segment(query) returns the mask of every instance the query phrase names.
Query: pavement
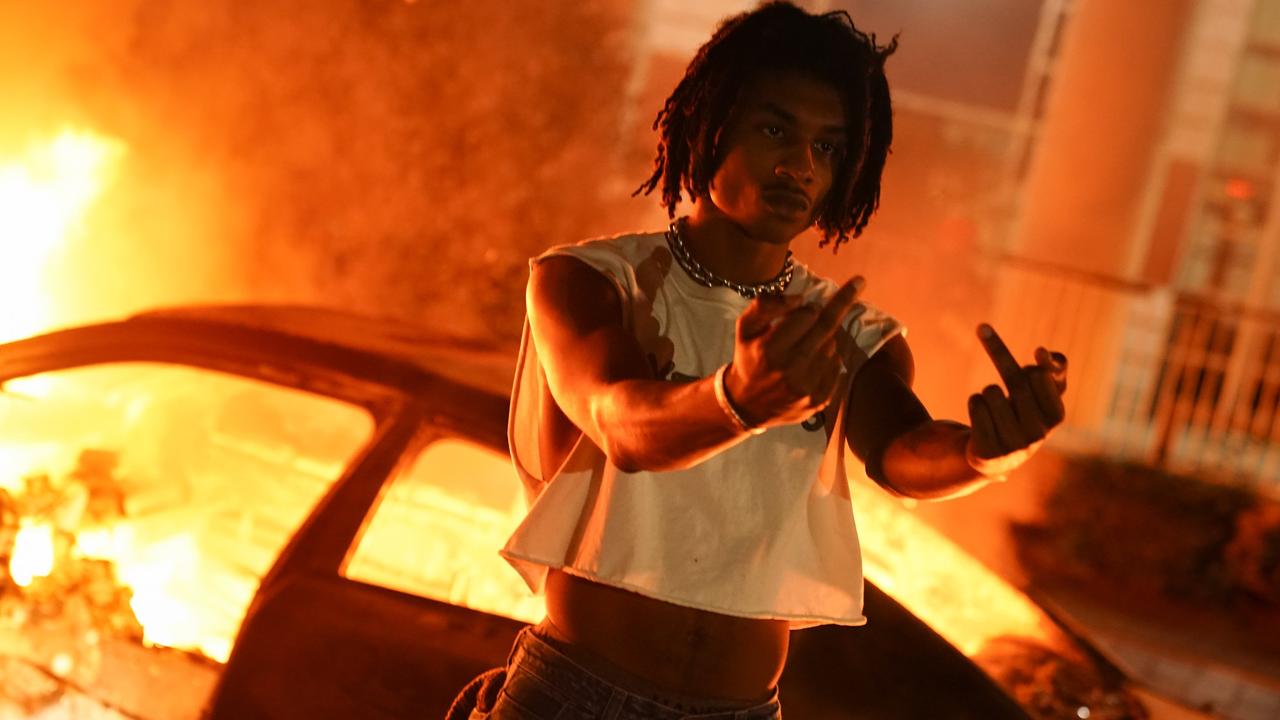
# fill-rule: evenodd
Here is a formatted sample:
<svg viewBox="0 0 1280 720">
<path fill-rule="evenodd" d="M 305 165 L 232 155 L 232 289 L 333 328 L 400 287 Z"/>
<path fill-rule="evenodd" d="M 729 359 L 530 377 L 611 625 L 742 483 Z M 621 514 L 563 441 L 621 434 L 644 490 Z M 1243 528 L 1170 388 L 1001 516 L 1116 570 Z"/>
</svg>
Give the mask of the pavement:
<svg viewBox="0 0 1280 720">
<path fill-rule="evenodd" d="M 1280 653 L 1273 649 L 1280 644 L 1280 627 L 1247 627 L 1230 618 L 1217 618 L 1186 614 L 1170 608 L 1116 608 L 1064 587 L 1034 591 L 1037 600 L 1053 608 L 1064 621 L 1091 640 L 1132 678 L 1159 694 L 1215 718 L 1227 720 L 1275 720 L 1280 717 Z"/>
</svg>

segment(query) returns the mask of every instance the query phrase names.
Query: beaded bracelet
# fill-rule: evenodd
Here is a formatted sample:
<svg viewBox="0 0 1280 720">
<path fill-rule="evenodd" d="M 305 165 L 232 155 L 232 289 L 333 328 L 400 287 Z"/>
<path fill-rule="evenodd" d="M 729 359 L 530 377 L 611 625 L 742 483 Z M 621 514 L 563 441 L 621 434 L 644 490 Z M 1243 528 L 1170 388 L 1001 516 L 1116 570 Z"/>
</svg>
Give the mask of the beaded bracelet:
<svg viewBox="0 0 1280 720">
<path fill-rule="evenodd" d="M 714 380 L 714 388 L 717 401 L 721 408 L 739 430 L 753 435 L 757 435 L 765 432 L 767 428 L 758 426 L 753 426 L 745 421 L 729 400 L 725 385 L 725 375 L 729 367 L 728 363 L 717 370 Z"/>
</svg>

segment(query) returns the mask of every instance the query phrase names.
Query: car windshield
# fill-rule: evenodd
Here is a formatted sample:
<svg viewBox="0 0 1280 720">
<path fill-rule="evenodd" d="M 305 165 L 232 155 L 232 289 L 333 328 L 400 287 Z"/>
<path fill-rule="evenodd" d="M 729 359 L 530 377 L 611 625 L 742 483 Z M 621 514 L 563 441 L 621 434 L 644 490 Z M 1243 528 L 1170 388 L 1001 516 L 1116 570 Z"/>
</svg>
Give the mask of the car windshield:
<svg viewBox="0 0 1280 720">
<path fill-rule="evenodd" d="M 0 617 L 0 659 L 20 661 L 48 675 L 91 688 L 105 677 L 127 647 L 167 646 L 223 663 L 258 583 L 302 520 L 370 439 L 375 424 L 366 410 L 338 400 L 215 371 L 158 363 L 119 363 L 76 368 L 9 380 L 0 394 Z"/>
</svg>

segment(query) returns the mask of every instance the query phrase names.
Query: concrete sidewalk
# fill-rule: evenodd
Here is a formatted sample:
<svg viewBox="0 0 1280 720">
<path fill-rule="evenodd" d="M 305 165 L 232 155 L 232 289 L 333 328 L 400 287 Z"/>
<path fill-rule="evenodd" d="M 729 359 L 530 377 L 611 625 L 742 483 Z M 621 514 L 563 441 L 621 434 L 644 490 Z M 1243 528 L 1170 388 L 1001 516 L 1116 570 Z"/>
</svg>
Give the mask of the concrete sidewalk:
<svg viewBox="0 0 1280 720">
<path fill-rule="evenodd" d="M 1244 630 L 1203 618 L 1184 618 L 1184 622 L 1172 625 L 1165 614 L 1155 617 L 1138 608 L 1123 610 L 1107 606 L 1084 595 L 1059 588 L 1035 593 L 1036 599 L 1052 609 L 1075 630 L 1091 640 L 1136 681 L 1169 698 L 1225 720 L 1275 720 L 1280 717 L 1280 655 L 1268 651 L 1274 638 L 1248 638 Z M 1271 628 L 1267 632 L 1280 633 L 1280 629 Z"/>
</svg>

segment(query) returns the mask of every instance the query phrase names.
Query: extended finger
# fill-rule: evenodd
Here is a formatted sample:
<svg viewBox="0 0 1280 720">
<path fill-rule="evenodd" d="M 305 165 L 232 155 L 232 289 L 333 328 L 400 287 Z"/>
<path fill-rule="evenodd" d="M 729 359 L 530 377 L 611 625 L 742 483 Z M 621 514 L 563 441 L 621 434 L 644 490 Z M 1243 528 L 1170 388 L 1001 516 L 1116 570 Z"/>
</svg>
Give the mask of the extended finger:
<svg viewBox="0 0 1280 720">
<path fill-rule="evenodd" d="M 1049 371 L 1038 365 L 1028 372 L 1028 378 L 1031 389 L 1047 429 L 1055 427 L 1062 422 L 1065 417 L 1065 407 L 1060 393 Z"/>
<path fill-rule="evenodd" d="M 789 312 L 799 306 L 802 297 L 797 294 L 780 296 L 771 294 L 763 294 L 757 296 L 747 308 L 739 317 L 738 323 L 741 336 L 745 339 L 754 337 L 761 334 L 770 328 L 774 322 L 783 317 Z"/>
<path fill-rule="evenodd" d="M 1058 389 L 1059 394 L 1065 392 L 1067 383 L 1067 358 L 1062 352 L 1050 351 L 1045 348 L 1038 348 L 1036 352 L 1037 364 L 1045 368 L 1050 373 L 1051 377 Z"/>
<path fill-rule="evenodd" d="M 828 368 L 834 365 L 839 369 L 840 365 L 837 346 L 835 337 L 831 336 L 820 347 L 816 348 L 806 357 L 808 361 L 804 372 L 809 376 L 814 377 L 824 375 Z"/>
<path fill-rule="evenodd" d="M 797 352 L 805 353 L 824 344 L 840 330 L 843 320 L 857 304 L 858 296 L 865 284 L 864 280 L 859 276 L 845 283 L 826 303 L 815 322 L 794 346 Z"/>
<path fill-rule="evenodd" d="M 984 348 L 991 359 L 1004 383 L 1010 391 L 1014 390 L 1015 386 L 1024 382 L 1019 363 L 999 336 L 989 324 L 983 323 L 978 327 L 978 334 Z"/>
<path fill-rule="evenodd" d="M 1009 400 L 1004 394 L 1003 389 L 994 384 L 986 387 L 982 393 L 983 400 L 988 409 L 995 424 L 996 432 L 1001 444 L 1003 454 L 1026 446 L 1029 442 L 1025 435 Z"/>
<path fill-rule="evenodd" d="M 821 311 L 820 307 L 811 303 L 805 303 L 791 310 L 783 315 L 766 334 L 767 352 L 776 359 L 787 358 L 791 357 L 793 347 L 799 338 L 803 336 L 816 321 Z"/>
<path fill-rule="evenodd" d="M 861 278 L 855 278 L 845 284 L 822 306 L 810 304 L 797 309 L 788 315 L 775 330 L 771 339 L 775 347 L 789 349 L 794 348 L 796 352 L 803 354 L 810 352 L 833 334 L 839 326 L 841 320 L 856 303 L 858 294 L 862 285 Z"/>
<path fill-rule="evenodd" d="M 988 459 L 998 457 L 1003 454 L 999 446 L 999 441 L 994 421 L 981 394 L 974 394 L 969 397 L 968 406 L 972 431 L 970 440 L 975 455 L 981 458 Z"/>
</svg>

